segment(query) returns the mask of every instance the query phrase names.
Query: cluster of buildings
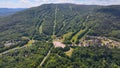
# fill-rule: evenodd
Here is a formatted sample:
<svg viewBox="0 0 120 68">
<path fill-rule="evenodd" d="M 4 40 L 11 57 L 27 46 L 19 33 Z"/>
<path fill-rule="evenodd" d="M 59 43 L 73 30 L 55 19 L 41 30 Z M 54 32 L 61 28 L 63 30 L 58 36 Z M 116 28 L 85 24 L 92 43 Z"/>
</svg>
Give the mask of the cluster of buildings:
<svg viewBox="0 0 120 68">
<path fill-rule="evenodd" d="M 115 41 L 107 38 L 106 37 L 92 36 L 88 36 L 82 40 L 78 45 L 79 46 L 90 46 L 95 45 L 102 46 L 115 47 L 120 47 L 120 42 Z"/>
<path fill-rule="evenodd" d="M 4 44 L 5 47 L 11 47 L 9 46 L 17 44 L 22 41 L 16 40 L 8 40 L 10 41 L 5 41 Z"/>
</svg>

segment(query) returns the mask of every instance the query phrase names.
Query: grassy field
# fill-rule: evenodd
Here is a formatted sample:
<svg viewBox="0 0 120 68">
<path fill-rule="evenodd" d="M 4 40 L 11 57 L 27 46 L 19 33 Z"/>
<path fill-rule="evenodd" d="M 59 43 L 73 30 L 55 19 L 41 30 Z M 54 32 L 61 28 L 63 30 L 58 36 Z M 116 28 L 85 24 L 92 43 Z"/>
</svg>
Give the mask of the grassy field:
<svg viewBox="0 0 120 68">
<path fill-rule="evenodd" d="M 27 44 L 25 44 L 25 46 L 29 46 L 33 44 L 35 41 L 36 40 L 29 40 Z"/>
<path fill-rule="evenodd" d="M 70 48 L 70 50 L 64 53 L 68 56 L 71 57 L 72 54 L 74 50 L 73 48 Z"/>
</svg>

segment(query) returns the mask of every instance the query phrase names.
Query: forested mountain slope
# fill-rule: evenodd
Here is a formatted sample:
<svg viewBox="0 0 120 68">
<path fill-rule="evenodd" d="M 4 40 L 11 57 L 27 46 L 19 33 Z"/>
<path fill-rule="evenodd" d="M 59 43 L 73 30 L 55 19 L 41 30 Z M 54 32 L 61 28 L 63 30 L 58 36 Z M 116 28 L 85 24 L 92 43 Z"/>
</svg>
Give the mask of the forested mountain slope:
<svg viewBox="0 0 120 68">
<path fill-rule="evenodd" d="M 107 6 L 87 5 L 65 4 L 46 4 L 39 6 L 24 10 L 8 16 L 0 18 L 0 68 L 120 68 L 120 37 L 120 6 L 118 5 Z"/>
<path fill-rule="evenodd" d="M 88 5 L 84 5 L 66 4 L 45 4 L 38 7 L 34 7 L 14 14 L 7 17 L 1 18 L 0 21 L 0 41 L 14 39 L 19 39 L 24 36 L 31 38 L 41 39 L 41 35 L 42 37 L 55 35 L 57 36 L 61 36 L 66 33 L 71 32 L 77 33 L 78 31 L 87 29 L 88 30 L 87 33 L 88 35 L 101 36 L 113 37 L 114 38 L 120 39 L 120 14 L 119 16 L 120 10 L 119 5 L 117 6 L 104 6 Z"/>
</svg>

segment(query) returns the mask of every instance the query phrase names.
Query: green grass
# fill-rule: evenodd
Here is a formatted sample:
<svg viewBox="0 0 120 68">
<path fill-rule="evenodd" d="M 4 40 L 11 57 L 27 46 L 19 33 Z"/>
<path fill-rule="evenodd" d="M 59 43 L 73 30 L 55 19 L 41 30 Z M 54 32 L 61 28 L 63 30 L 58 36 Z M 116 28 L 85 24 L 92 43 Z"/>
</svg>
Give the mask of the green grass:
<svg viewBox="0 0 120 68">
<path fill-rule="evenodd" d="M 72 37 L 71 42 L 75 44 L 76 44 L 80 41 L 78 40 L 82 38 L 83 36 L 84 38 L 84 34 L 85 36 L 88 31 L 88 29 L 83 29 L 85 30 L 81 30 Z"/>
<path fill-rule="evenodd" d="M 74 50 L 73 48 L 70 48 L 70 50 L 64 53 L 68 56 L 71 57 L 72 54 Z"/>
<path fill-rule="evenodd" d="M 64 33 L 63 38 L 65 40 L 70 40 L 72 36 L 73 32 L 69 32 L 65 34 Z"/>
</svg>

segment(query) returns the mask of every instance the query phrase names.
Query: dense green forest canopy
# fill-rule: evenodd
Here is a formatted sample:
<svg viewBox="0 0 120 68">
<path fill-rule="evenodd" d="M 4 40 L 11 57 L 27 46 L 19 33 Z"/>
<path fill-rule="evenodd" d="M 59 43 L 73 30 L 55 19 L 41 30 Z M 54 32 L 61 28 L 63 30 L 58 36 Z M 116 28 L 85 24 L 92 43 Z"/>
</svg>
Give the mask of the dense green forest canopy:
<svg viewBox="0 0 120 68">
<path fill-rule="evenodd" d="M 102 47 L 97 46 L 83 47 L 75 46 L 62 48 L 54 48 L 52 44 L 51 43 L 41 42 L 36 42 L 32 47 L 28 47 L 20 49 L 14 51 L 10 51 L 10 52 L 5 54 L 1 56 L 0 57 L 0 68 L 12 68 L 10 67 L 17 68 L 119 68 L 120 66 L 120 49 L 116 48 L 111 48 L 113 49 L 104 46 Z M 73 50 L 72 54 L 70 55 L 72 56 L 67 56 L 65 52 L 69 51 L 70 48 L 74 49 Z M 44 65 L 40 65 L 45 56 L 47 55 L 50 50 L 50 54 L 47 57 L 43 64 Z"/>
<path fill-rule="evenodd" d="M 120 53 L 120 50 L 115 48 L 116 49 L 110 49 L 106 47 L 102 46 L 104 47 L 91 46 L 89 47 L 70 47 L 74 49 L 73 53 L 72 53 L 71 57 L 67 56 L 65 53 L 68 49 L 69 51 L 69 47 L 63 48 L 65 49 L 57 48 L 53 49 L 51 53 L 51 54 L 42 67 L 45 68 L 118 68 L 120 67 L 120 63 L 119 59 L 120 61 L 119 57 L 120 57 L 118 54 Z"/>
</svg>

